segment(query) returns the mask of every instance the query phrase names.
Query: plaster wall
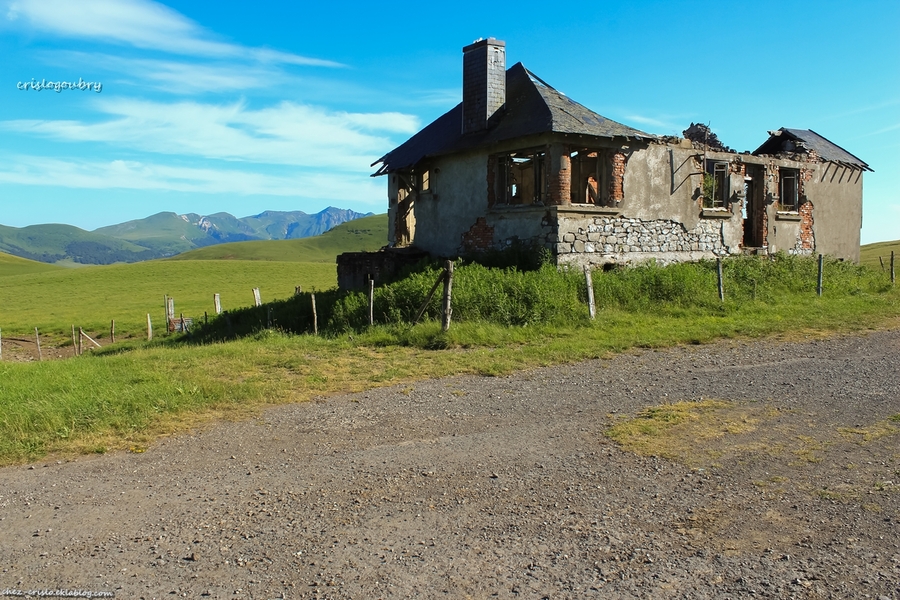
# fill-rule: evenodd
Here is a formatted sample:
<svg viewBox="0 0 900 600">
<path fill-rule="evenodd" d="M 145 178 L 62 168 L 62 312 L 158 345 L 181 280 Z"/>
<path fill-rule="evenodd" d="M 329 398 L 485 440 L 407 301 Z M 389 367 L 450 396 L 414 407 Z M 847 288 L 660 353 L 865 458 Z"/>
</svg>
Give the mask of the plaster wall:
<svg viewBox="0 0 900 600">
<path fill-rule="evenodd" d="M 436 256 L 454 256 L 459 252 L 463 234 L 473 226 L 479 217 L 483 217 L 487 211 L 487 157 L 480 153 L 469 153 L 430 161 L 432 193 L 419 194 L 415 208 L 416 221 L 415 246 Z"/>
<path fill-rule="evenodd" d="M 816 252 L 859 263 L 860 255 L 860 231 L 862 222 L 863 174 L 861 170 L 844 167 L 831 163 L 819 163 L 811 180 L 805 183 L 806 196 L 812 201 L 814 208 L 814 220 L 813 227 L 816 243 Z"/>
</svg>

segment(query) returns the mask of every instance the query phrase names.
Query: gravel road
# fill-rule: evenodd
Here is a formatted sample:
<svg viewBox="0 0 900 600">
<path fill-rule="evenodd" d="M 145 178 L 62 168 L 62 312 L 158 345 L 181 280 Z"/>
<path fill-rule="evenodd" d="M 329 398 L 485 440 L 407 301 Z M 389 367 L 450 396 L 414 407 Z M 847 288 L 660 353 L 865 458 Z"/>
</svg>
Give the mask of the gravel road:
<svg viewBox="0 0 900 600">
<path fill-rule="evenodd" d="M 800 342 L 734 341 L 656 351 L 649 350 L 565 366 L 536 369 L 505 377 L 457 377 L 421 382 L 277 408 L 252 421 L 217 425 L 201 432 L 161 440 L 143 453 L 120 453 L 0 469 L 0 589 L 111 592 L 118 598 L 638 598 L 900 598 L 900 427 L 891 417 L 900 415 L 900 330 Z M 658 403 L 702 398 L 730 400 L 732 415 L 753 427 L 716 437 L 683 440 L 688 452 L 679 460 L 630 453 L 603 436 L 610 425 Z"/>
</svg>

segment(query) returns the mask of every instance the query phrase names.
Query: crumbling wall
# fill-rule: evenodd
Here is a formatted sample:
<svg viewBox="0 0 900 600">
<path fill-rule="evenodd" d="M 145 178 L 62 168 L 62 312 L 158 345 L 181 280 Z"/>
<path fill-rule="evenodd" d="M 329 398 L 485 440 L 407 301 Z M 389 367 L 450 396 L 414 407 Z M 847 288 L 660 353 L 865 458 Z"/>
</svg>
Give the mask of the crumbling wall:
<svg viewBox="0 0 900 600">
<path fill-rule="evenodd" d="M 490 249 L 493 245 L 494 231 L 494 227 L 487 224 L 485 217 L 479 217 L 470 229 L 462 235 L 462 249 L 464 253 L 483 251 Z"/>
</svg>

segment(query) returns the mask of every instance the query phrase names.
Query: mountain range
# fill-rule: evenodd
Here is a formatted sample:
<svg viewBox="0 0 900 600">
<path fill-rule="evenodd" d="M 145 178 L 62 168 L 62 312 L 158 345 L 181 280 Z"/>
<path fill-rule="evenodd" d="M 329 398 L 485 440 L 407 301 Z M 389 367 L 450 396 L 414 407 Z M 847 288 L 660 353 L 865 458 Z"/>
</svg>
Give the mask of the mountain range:
<svg viewBox="0 0 900 600">
<path fill-rule="evenodd" d="M 192 213 L 180 215 L 172 212 L 161 212 L 149 217 L 87 231 L 70 225 L 54 224 L 35 225 L 19 228 L 0 225 L 0 252 L 48 263 L 110 264 L 120 262 L 136 262 L 172 256 L 194 249 L 234 241 L 297 239 L 319 235 L 342 223 L 374 214 L 330 207 L 312 215 L 301 211 L 266 211 L 256 215 L 240 218 L 223 212 L 205 216 Z"/>
</svg>

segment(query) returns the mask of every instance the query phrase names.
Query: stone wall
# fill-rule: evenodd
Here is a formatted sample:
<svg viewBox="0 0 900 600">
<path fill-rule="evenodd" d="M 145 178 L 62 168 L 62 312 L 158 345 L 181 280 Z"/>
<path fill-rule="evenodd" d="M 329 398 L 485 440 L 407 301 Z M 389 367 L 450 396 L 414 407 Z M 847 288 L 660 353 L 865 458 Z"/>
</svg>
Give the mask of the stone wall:
<svg viewBox="0 0 900 600">
<path fill-rule="evenodd" d="M 566 227 L 565 221 L 560 221 L 560 235 L 554 247 L 559 263 L 574 262 L 590 264 L 642 262 L 653 258 L 660 263 L 670 263 L 731 254 L 737 252 L 725 243 L 721 218 L 700 221 L 695 228 L 688 230 L 683 224 L 668 220 L 650 220 L 616 217 L 593 217 L 586 226 Z"/>
</svg>

